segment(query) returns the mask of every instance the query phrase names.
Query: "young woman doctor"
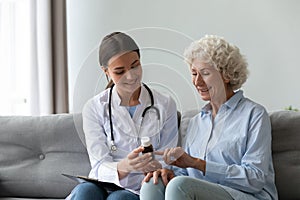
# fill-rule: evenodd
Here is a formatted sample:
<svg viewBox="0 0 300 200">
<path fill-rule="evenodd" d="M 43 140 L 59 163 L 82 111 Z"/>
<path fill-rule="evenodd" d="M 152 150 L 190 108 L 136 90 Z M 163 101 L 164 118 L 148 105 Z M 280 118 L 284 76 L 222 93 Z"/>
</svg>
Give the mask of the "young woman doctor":
<svg viewBox="0 0 300 200">
<path fill-rule="evenodd" d="M 155 150 L 161 150 L 176 146 L 178 137 L 177 126 L 177 111 L 175 102 L 172 98 L 164 96 L 141 83 L 142 75 L 142 71 L 139 48 L 133 39 L 127 35 L 121 32 L 115 32 L 104 37 L 100 45 L 99 52 L 99 60 L 103 70 L 107 76 L 111 79 L 112 86 L 89 100 L 84 107 L 83 112 L 83 127 L 85 135 L 87 148 L 91 165 L 91 170 L 88 176 L 102 181 L 113 183 L 125 189 L 112 191 L 108 191 L 101 187 L 89 182 L 78 184 L 67 199 L 81 199 L 97 200 L 104 199 L 139 199 L 139 192 L 143 178 L 145 173 L 161 168 L 162 164 L 157 160 L 153 158 L 151 153 L 141 154 L 143 150 L 140 139 L 145 136 L 149 137 Z"/>
</svg>

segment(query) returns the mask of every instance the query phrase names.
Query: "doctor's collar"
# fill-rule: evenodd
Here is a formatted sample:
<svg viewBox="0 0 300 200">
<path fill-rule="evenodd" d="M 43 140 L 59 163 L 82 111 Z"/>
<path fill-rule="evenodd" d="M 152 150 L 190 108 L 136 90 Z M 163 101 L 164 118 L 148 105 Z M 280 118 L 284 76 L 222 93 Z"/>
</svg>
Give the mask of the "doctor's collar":
<svg viewBox="0 0 300 200">
<path fill-rule="evenodd" d="M 141 85 L 141 91 L 139 96 L 139 100 L 140 104 L 146 104 L 150 101 L 147 95 L 144 94 L 147 93 L 147 91 L 145 87 L 145 85 L 144 87 L 142 83 Z M 113 99 L 114 99 L 112 103 L 115 105 L 121 106 L 121 99 L 117 92 L 116 88 L 114 87 L 113 86 L 112 93 Z"/>
</svg>

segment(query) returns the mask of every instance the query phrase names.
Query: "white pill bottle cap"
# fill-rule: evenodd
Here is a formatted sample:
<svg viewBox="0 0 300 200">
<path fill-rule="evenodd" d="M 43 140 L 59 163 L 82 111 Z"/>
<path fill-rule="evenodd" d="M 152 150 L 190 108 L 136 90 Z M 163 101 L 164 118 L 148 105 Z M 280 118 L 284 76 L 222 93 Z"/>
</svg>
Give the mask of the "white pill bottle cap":
<svg viewBox="0 0 300 200">
<path fill-rule="evenodd" d="M 142 137 L 141 140 L 141 144 L 143 147 L 147 147 L 151 145 L 151 141 L 149 137 Z"/>
</svg>

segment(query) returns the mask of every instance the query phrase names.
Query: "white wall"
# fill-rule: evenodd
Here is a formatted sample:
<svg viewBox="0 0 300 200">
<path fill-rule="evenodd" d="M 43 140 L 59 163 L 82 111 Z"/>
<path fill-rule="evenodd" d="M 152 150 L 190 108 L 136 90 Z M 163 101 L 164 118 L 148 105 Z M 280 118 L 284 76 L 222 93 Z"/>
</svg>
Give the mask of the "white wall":
<svg viewBox="0 0 300 200">
<path fill-rule="evenodd" d="M 202 107 L 203 103 L 199 98 L 191 85 L 189 71 L 181 56 L 184 49 L 193 40 L 198 39 L 206 34 L 217 34 L 240 47 L 241 51 L 248 58 L 250 76 L 243 88 L 246 96 L 263 105 L 270 111 L 279 110 L 291 105 L 300 109 L 300 81 L 299 77 L 300 71 L 299 61 L 300 45 L 300 1 L 296 0 L 242 0 L 212 0 L 208 1 L 200 0 L 187 1 L 177 0 L 154 0 L 150 1 L 132 0 L 125 1 L 121 0 L 67 0 L 67 8 L 68 32 L 70 109 L 74 112 L 80 112 L 84 103 L 95 94 L 104 89 L 106 81 L 99 66 L 97 53 L 99 43 L 103 36 L 113 31 L 124 31 L 135 38 L 142 50 L 142 62 L 144 69 L 144 81 L 154 88 L 170 94 L 175 98 L 179 111 Z"/>
</svg>

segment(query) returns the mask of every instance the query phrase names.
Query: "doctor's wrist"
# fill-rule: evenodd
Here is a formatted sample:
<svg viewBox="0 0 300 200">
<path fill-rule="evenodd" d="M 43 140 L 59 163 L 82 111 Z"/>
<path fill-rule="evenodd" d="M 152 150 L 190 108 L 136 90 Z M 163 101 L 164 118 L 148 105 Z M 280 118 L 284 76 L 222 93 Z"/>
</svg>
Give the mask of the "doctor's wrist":
<svg viewBox="0 0 300 200">
<path fill-rule="evenodd" d="M 131 172 L 130 167 L 128 163 L 127 159 L 124 159 L 120 161 L 117 165 L 117 170 L 119 175 L 119 179 L 121 179 L 125 177 Z"/>
</svg>

